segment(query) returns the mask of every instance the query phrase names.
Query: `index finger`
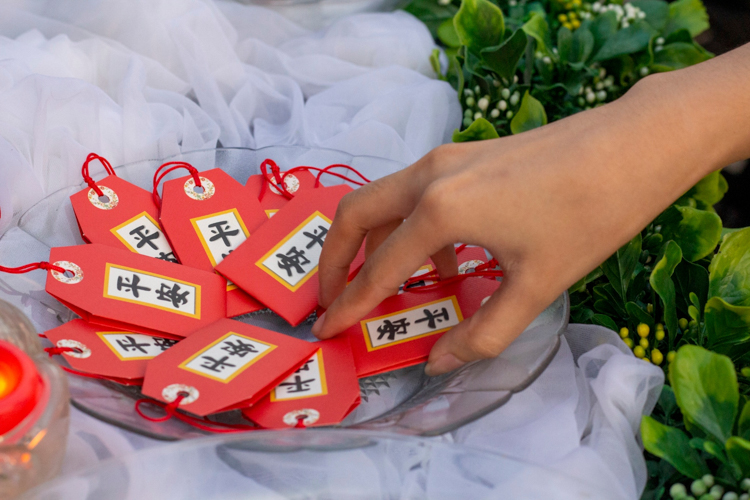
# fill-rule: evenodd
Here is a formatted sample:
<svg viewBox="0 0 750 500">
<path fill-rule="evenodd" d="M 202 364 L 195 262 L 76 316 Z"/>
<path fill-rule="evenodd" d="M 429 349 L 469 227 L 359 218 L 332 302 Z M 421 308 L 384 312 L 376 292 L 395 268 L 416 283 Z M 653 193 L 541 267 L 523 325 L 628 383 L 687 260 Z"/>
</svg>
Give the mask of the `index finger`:
<svg viewBox="0 0 750 500">
<path fill-rule="evenodd" d="M 346 286 L 351 264 L 357 254 L 368 231 L 394 220 L 403 220 L 411 213 L 418 198 L 419 189 L 418 182 L 411 174 L 412 168 L 408 168 L 372 182 L 348 194 L 341 200 L 331 227 L 328 231 L 319 261 L 318 273 L 320 286 L 319 301 L 321 306 L 328 307 Z"/>
</svg>

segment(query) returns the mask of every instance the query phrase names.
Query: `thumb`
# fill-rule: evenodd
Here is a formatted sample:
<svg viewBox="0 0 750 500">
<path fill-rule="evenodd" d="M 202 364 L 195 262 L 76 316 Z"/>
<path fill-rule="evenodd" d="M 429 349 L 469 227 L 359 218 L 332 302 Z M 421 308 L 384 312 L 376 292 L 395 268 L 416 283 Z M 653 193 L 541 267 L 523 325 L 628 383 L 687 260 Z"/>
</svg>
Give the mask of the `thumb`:
<svg viewBox="0 0 750 500">
<path fill-rule="evenodd" d="M 545 308 L 544 300 L 534 295 L 535 288 L 519 279 L 512 279 L 506 276 L 500 286 L 485 304 L 470 318 L 462 322 L 444 334 L 436 343 L 431 350 L 425 370 L 427 376 L 435 376 L 454 370 L 471 361 L 498 356 Z"/>
</svg>

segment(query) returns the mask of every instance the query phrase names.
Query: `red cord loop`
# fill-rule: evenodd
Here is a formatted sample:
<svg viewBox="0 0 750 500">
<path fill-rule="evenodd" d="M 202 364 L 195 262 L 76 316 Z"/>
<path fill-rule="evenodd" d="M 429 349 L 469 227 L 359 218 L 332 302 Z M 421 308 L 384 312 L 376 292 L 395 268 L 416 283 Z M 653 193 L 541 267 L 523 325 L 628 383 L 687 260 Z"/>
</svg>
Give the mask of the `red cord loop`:
<svg viewBox="0 0 750 500">
<path fill-rule="evenodd" d="M 262 185 L 261 191 L 259 199 L 262 200 L 266 192 L 267 187 L 266 184 L 272 185 L 284 196 L 288 199 L 292 199 L 295 196 L 286 189 L 285 180 L 287 176 L 299 171 L 317 171 L 316 181 L 314 187 L 319 187 L 321 175 L 326 174 L 343 179 L 356 185 L 361 186 L 371 181 L 351 166 L 340 164 L 332 164 L 322 169 L 310 166 L 299 166 L 282 173 L 279 166 L 272 159 L 266 159 L 261 163 L 260 168 L 263 177 L 265 181 Z M 354 180 L 341 173 L 330 171 L 335 168 L 344 168 L 356 174 L 363 181 Z M 268 171 L 269 167 L 271 171 L 270 176 Z"/>
<path fill-rule="evenodd" d="M 183 414 L 177 411 L 179 404 L 186 396 L 179 393 L 177 397 L 173 402 L 168 404 L 158 401 L 146 398 L 140 399 L 135 402 L 135 410 L 141 417 L 152 422 L 163 422 L 173 417 L 192 426 L 205 431 L 217 433 L 232 433 L 258 430 L 256 426 L 237 424 L 228 424 L 212 421 L 205 418 L 198 418 Z M 158 407 L 164 409 L 167 414 L 163 417 L 154 417 L 144 414 L 140 407 L 144 402 Z"/>
<path fill-rule="evenodd" d="M 0 266 L 0 272 L 12 274 L 22 274 L 30 272 L 38 269 L 47 270 L 53 270 L 58 272 L 64 274 L 67 270 L 61 267 L 51 264 L 48 262 L 39 262 L 27 264 L 23 266 L 13 268 L 9 267 Z M 75 274 L 72 270 L 71 272 Z"/>
<path fill-rule="evenodd" d="M 306 427 L 304 423 L 304 420 L 308 417 L 305 415 L 299 415 L 295 418 L 297 418 L 297 422 L 294 428 L 298 428 L 305 429 Z"/>
<path fill-rule="evenodd" d="M 496 269 L 499 265 L 498 259 L 492 258 L 487 262 L 477 266 L 473 272 L 462 274 L 442 280 L 440 278 L 437 270 L 433 270 L 427 273 L 417 276 L 410 277 L 403 285 L 403 290 L 410 292 L 421 292 L 433 290 L 450 283 L 454 283 L 461 280 L 472 277 L 490 278 L 494 279 L 503 276 L 503 271 Z M 467 244 L 463 244 L 455 249 L 457 255 L 466 248 Z M 424 281 L 434 281 L 430 284 L 421 286 L 413 286 Z"/>
<path fill-rule="evenodd" d="M 202 187 L 202 186 L 198 170 L 189 163 L 181 161 L 177 161 L 173 162 L 168 162 L 161 165 L 155 172 L 153 180 L 153 190 L 152 194 L 154 202 L 159 208 L 161 205 L 161 200 L 158 194 L 158 186 L 167 174 L 175 170 L 181 168 L 187 169 L 194 179 L 196 187 Z M 163 171 L 161 170 L 167 167 L 171 167 Z"/>
<path fill-rule="evenodd" d="M 89 165 L 91 161 L 98 160 L 104 167 L 108 175 L 116 175 L 115 171 L 107 159 L 95 153 L 90 153 L 82 166 L 82 175 L 84 180 L 89 186 L 92 189 L 96 192 L 99 197 L 103 196 L 104 194 L 89 175 Z"/>
</svg>

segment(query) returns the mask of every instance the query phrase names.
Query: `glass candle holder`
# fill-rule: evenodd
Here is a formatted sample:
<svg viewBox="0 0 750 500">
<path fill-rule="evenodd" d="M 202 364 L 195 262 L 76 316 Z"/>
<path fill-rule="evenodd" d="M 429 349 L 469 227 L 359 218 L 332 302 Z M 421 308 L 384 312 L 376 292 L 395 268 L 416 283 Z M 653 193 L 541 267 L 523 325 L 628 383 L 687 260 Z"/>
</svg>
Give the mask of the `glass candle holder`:
<svg viewBox="0 0 750 500">
<path fill-rule="evenodd" d="M 69 421 L 69 396 L 66 377 L 62 371 L 44 352 L 33 328 L 26 317 L 15 307 L 0 299 L 0 498 L 11 498 L 30 488 L 50 479 L 59 472 L 66 446 Z"/>
</svg>

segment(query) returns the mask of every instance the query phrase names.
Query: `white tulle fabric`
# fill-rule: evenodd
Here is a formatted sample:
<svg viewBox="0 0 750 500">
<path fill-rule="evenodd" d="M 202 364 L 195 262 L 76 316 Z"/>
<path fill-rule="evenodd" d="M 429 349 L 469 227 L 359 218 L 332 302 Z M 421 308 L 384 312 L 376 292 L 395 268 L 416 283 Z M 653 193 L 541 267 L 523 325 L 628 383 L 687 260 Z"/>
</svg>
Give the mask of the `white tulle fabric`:
<svg viewBox="0 0 750 500">
<path fill-rule="evenodd" d="M 445 83 L 434 79 L 427 59 L 434 46 L 429 33 L 419 21 L 404 13 L 351 15 L 316 33 L 302 28 L 271 11 L 227 1 L 170 0 L 2 0 L 0 13 L 0 234 L 10 228 L 25 210 L 54 190 L 80 183 L 80 165 L 87 154 L 95 150 L 117 164 L 221 145 L 258 148 L 271 145 L 298 144 L 334 148 L 354 154 L 386 157 L 409 164 L 449 138 L 462 116 L 455 92 Z M 636 499 L 647 477 L 636 435 L 641 415 L 652 410 L 663 379 L 662 371 L 634 358 L 613 332 L 596 327 L 573 325 L 552 364 L 536 382 L 495 412 L 443 439 L 486 448 L 561 472 L 611 492 L 608 498 Z M 74 412 L 65 473 L 107 458 L 160 444 L 134 436 Z M 576 498 L 576 491 L 559 491 L 537 466 L 494 493 L 503 498 Z M 445 475 L 436 473 L 419 481 L 427 497 L 445 488 Z M 179 457 L 165 467 L 179 467 Z"/>
</svg>

